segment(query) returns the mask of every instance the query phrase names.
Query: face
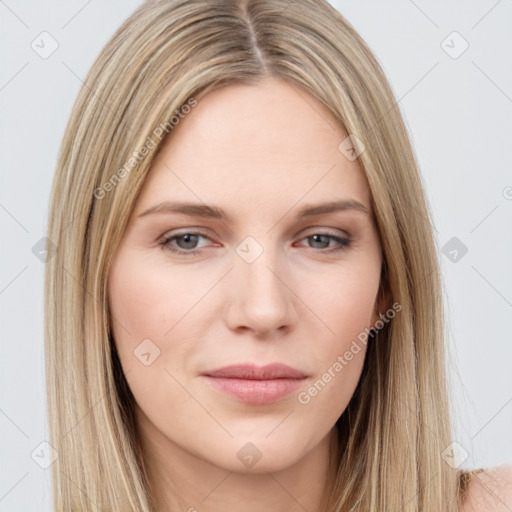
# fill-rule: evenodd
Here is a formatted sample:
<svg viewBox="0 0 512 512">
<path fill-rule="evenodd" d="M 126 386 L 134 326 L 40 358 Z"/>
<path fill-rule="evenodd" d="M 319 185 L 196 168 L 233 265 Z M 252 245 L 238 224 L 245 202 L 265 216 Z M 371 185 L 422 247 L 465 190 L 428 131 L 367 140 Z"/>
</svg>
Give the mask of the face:
<svg viewBox="0 0 512 512">
<path fill-rule="evenodd" d="M 337 149 L 346 136 L 326 109 L 305 92 L 274 78 L 257 85 L 233 85 L 208 93 L 172 132 L 153 162 L 112 265 L 108 285 L 113 334 L 125 375 L 136 401 L 136 413 L 142 436 L 157 444 L 162 451 L 179 450 L 230 471 L 273 471 L 293 465 L 329 436 L 351 398 L 361 373 L 367 346 L 359 342 L 359 351 L 354 350 L 354 340 L 378 319 L 377 297 L 381 266 L 381 253 L 378 233 L 372 217 L 369 188 L 360 166 Z M 331 210 L 317 206 L 352 201 L 347 207 Z M 215 372 L 236 364 L 235 371 Z"/>
</svg>

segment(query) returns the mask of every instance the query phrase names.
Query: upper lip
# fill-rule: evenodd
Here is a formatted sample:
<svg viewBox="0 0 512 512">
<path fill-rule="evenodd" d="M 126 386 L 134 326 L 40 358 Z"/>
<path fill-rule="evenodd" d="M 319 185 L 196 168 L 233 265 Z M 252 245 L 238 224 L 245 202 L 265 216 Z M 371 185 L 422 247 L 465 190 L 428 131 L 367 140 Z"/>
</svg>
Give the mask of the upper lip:
<svg viewBox="0 0 512 512">
<path fill-rule="evenodd" d="M 257 366 L 253 364 L 238 364 L 227 366 L 214 370 L 206 372 L 203 375 L 214 377 L 227 378 L 254 380 L 265 380 L 285 378 L 292 379 L 300 379 L 306 377 L 304 373 L 287 365 L 279 363 L 274 363 L 263 366 Z"/>
</svg>

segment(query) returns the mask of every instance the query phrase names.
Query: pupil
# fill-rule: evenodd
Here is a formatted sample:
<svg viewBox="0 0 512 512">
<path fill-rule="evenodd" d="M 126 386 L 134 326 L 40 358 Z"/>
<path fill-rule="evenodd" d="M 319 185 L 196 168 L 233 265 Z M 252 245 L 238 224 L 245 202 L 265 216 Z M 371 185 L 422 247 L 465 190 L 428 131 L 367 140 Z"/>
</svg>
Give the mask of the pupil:
<svg viewBox="0 0 512 512">
<path fill-rule="evenodd" d="M 198 241 L 193 238 L 198 236 L 197 235 L 185 234 L 187 235 L 182 235 L 180 238 L 185 241 L 185 248 L 193 248 L 194 244 Z"/>
<path fill-rule="evenodd" d="M 312 237 L 314 241 L 314 242 L 318 242 L 322 243 L 320 239 L 326 235 L 313 235 Z M 325 242 L 328 246 L 328 241 L 326 242 L 325 241 L 323 247 L 327 246 L 325 244 Z"/>
</svg>

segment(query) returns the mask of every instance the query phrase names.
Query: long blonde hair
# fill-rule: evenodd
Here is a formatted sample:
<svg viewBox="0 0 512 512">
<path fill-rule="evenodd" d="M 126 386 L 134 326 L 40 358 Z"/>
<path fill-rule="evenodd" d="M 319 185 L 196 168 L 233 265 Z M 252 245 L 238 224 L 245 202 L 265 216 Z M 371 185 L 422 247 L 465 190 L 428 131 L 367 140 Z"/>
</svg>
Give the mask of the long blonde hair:
<svg viewBox="0 0 512 512">
<path fill-rule="evenodd" d="M 235 83 L 256 84 L 267 76 L 277 76 L 315 97 L 330 110 L 346 133 L 355 135 L 366 147 L 358 158 L 368 181 L 384 256 L 381 285 L 403 309 L 370 341 L 361 379 L 349 406 L 337 422 L 341 449 L 335 456 L 332 492 L 327 496 L 325 511 L 350 511 L 455 512 L 462 498 L 469 473 L 449 466 L 441 455 L 451 441 L 450 409 L 446 386 L 441 285 L 430 213 L 413 151 L 396 100 L 382 70 L 369 48 L 343 16 L 324 0 L 148 0 L 126 20 L 103 49 L 84 81 L 69 119 L 58 160 L 51 197 L 48 236 L 58 250 L 47 260 L 45 287 L 45 342 L 50 442 L 59 455 L 53 466 L 55 511 L 69 511 L 154 512 L 154 502 L 133 415 L 133 400 L 113 344 L 107 297 L 108 271 L 139 191 L 165 136 L 205 94 L 216 88 Z"/>
</svg>

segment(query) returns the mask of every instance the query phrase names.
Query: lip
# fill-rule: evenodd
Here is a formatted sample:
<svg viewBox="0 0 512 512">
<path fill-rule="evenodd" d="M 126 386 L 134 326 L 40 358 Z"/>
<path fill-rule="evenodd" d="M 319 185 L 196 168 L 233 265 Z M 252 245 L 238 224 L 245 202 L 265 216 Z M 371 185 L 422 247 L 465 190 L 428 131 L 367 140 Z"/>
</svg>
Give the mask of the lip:
<svg viewBox="0 0 512 512">
<path fill-rule="evenodd" d="M 279 363 L 275 363 L 260 367 L 252 364 L 231 365 L 215 370 L 206 372 L 202 374 L 213 387 L 242 402 L 253 404 L 267 404 L 275 402 L 285 397 L 298 388 L 307 376 L 302 372 L 289 366 Z"/>
</svg>

